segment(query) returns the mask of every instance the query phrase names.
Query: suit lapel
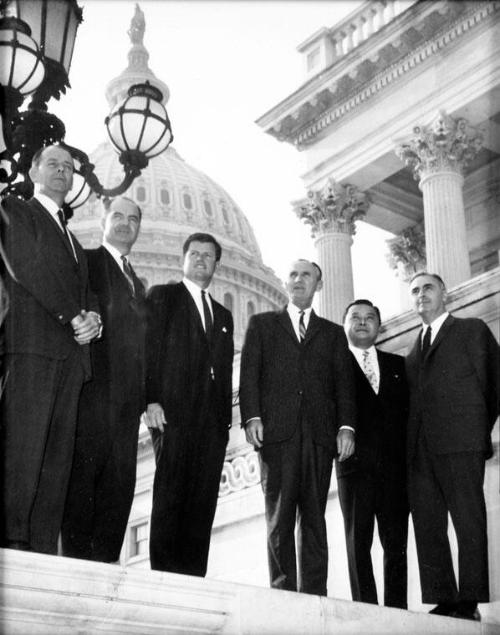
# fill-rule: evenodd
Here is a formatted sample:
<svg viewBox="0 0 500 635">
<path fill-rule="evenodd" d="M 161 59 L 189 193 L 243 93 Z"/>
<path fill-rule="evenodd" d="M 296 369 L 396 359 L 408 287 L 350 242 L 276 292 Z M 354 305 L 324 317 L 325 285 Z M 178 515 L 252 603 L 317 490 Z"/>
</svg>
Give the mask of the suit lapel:
<svg viewBox="0 0 500 635">
<path fill-rule="evenodd" d="M 276 314 L 276 319 L 281 328 L 283 328 L 292 338 L 294 342 L 297 346 L 300 346 L 298 339 L 292 324 L 291 319 L 286 308 Z"/>
<path fill-rule="evenodd" d="M 446 336 L 452 324 L 453 326 L 454 318 L 449 314 L 439 330 L 433 342 L 430 347 L 426 356 L 426 360 L 430 358 L 434 353 L 439 346 L 442 341 Z"/>
<path fill-rule="evenodd" d="M 313 310 L 311 310 L 309 321 L 306 332 L 305 337 L 304 344 L 307 345 L 320 329 L 321 324 L 320 320 Z"/>
</svg>

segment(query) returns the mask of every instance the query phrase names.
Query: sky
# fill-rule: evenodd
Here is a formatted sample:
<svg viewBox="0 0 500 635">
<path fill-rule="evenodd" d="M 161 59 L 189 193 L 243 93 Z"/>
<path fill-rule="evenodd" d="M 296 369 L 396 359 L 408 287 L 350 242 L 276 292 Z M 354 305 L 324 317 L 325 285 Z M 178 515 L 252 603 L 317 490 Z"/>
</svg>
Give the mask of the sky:
<svg viewBox="0 0 500 635">
<path fill-rule="evenodd" d="M 307 195 L 301 179 L 304 157 L 293 147 L 266 134 L 254 121 L 300 86 L 303 80 L 302 58 L 295 48 L 322 26 L 330 27 L 361 4 L 358 0 L 295 0 L 205 1 L 144 0 L 139 3 L 146 20 L 144 43 L 150 55 L 149 64 L 155 75 L 169 86 L 170 98 L 167 107 L 174 134 L 173 146 L 188 163 L 204 172 L 226 189 L 251 222 L 265 262 L 283 279 L 290 262 L 298 257 L 315 258 L 316 252 L 309 228 L 293 215 L 291 202 Z M 70 75 L 71 88 L 59 102 L 51 101 L 48 109 L 61 117 L 66 126 L 66 141 L 90 153 L 106 138 L 104 118 L 110 111 L 104 95 L 106 84 L 126 68 L 130 41 L 127 34 L 135 6 L 133 1 L 82 0 L 84 21 L 79 27 Z M 359 221 L 352 249 L 355 297 L 368 297 L 379 304 L 384 318 L 399 312 L 400 285 L 385 260 L 385 241 L 391 235 Z"/>
</svg>

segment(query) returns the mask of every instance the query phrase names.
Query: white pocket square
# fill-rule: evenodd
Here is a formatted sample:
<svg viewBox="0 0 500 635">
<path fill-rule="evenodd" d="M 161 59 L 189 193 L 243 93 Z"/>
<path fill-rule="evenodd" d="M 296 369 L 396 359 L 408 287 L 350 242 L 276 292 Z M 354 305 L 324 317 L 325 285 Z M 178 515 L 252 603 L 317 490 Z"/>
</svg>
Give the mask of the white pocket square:
<svg viewBox="0 0 500 635">
<path fill-rule="evenodd" d="M 225 334 L 227 332 L 227 328 L 224 326 L 223 325 L 222 330 Z"/>
</svg>

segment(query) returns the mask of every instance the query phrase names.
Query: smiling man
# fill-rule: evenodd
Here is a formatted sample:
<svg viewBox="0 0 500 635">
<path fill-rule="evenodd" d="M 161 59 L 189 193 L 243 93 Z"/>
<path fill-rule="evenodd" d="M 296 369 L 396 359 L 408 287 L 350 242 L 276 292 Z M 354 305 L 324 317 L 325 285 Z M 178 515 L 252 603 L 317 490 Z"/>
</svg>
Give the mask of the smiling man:
<svg viewBox="0 0 500 635">
<path fill-rule="evenodd" d="M 491 432 L 499 411 L 500 385 L 500 350 L 491 332 L 483 321 L 473 318 L 460 319 L 449 314 L 445 307 L 447 295 L 443 280 L 435 273 L 419 272 L 410 280 L 410 293 L 416 312 L 422 320 L 422 328 L 406 361 L 407 374 L 410 388 L 410 408 L 407 449 L 410 506 L 414 525 L 423 602 L 436 604 L 431 613 L 475 620 L 481 619 L 476 604 L 489 601 L 487 525 L 483 486 L 486 459 L 492 455 Z M 447 530 L 449 513 L 452 519 L 458 543 L 458 584 L 455 576 Z"/>
<path fill-rule="evenodd" d="M 141 210 L 134 201 L 126 197 L 120 197 L 113 200 L 103 200 L 103 244 L 99 248 L 86 251 L 89 265 L 90 286 L 98 299 L 104 326 L 103 337 L 92 344 L 91 349 L 94 376 L 92 381 L 85 385 L 80 399 L 75 454 L 65 510 L 62 534 L 63 553 L 67 556 L 114 563 L 118 559 L 134 494 L 140 416 L 145 407 L 144 386 L 145 292 L 129 261 L 129 254 L 138 236 L 141 223 Z"/>
<path fill-rule="evenodd" d="M 231 313 L 209 294 L 208 289 L 221 258 L 221 246 L 211 234 L 197 233 L 188 237 L 183 246 L 183 282 L 156 286 L 147 294 L 150 313 L 147 338 L 147 422 L 152 435 L 156 461 L 150 533 L 150 560 L 153 569 L 199 576 L 206 575 L 211 530 L 216 508 L 221 474 L 232 416 L 233 322 Z"/>
<path fill-rule="evenodd" d="M 62 145 L 52 145 L 35 152 L 29 174 L 36 187 L 36 195 L 27 202 L 9 196 L 3 203 L 8 221 L 3 228 L 3 242 L 14 276 L 6 275 L 9 308 L 5 323 L 5 386 L 1 403 L 2 500 L 3 534 L 1 544 L 5 547 L 56 554 L 64 502 L 72 463 L 78 401 L 84 381 L 90 377 L 89 342 L 100 333 L 100 321 L 95 300 L 89 291 L 87 261 L 82 247 L 68 229 L 62 208 L 73 181 L 73 161 L 70 152 Z"/>
<path fill-rule="evenodd" d="M 371 555 L 375 518 L 384 554 L 384 605 L 407 609 L 407 550 L 408 510 L 406 480 L 406 455 L 405 448 L 408 407 L 408 394 L 403 357 L 377 350 L 375 344 L 381 325 L 379 309 L 368 299 L 360 299 L 349 304 L 344 313 L 344 328 L 349 342 L 355 378 L 358 413 L 356 429 L 356 447 L 354 455 L 345 461 L 336 463 L 338 494 L 344 520 L 352 600 L 377 604 L 378 600 Z"/>
<path fill-rule="evenodd" d="M 253 315 L 249 323 L 242 352 L 240 382 L 240 409 L 247 440 L 259 453 L 262 486 L 265 497 L 270 584 L 274 588 L 327 596 L 328 552 L 325 512 L 334 456 L 338 454 L 339 461 L 345 461 L 354 451 L 354 430 L 356 426 L 353 373 L 345 335 L 341 327 L 316 315 L 311 306 L 315 293 L 322 288 L 322 272 L 317 264 L 300 259 L 291 265 L 286 283 L 290 303 L 282 311 Z M 298 541 L 297 550 L 295 543 L 296 522 Z"/>
</svg>

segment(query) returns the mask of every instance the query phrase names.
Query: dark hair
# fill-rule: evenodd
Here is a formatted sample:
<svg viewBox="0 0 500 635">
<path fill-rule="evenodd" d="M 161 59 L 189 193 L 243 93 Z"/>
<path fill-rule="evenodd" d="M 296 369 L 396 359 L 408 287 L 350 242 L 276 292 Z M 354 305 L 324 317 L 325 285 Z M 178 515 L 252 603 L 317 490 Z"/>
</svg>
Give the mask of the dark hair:
<svg viewBox="0 0 500 635">
<path fill-rule="evenodd" d="M 316 270 L 318 275 L 318 280 L 322 280 L 322 271 L 320 267 L 316 262 L 307 260 L 308 259 L 301 258 L 297 260 L 300 262 L 307 262 L 311 264 Z"/>
<path fill-rule="evenodd" d="M 211 235 L 206 233 L 194 233 L 189 236 L 186 240 L 183 245 L 183 255 L 185 255 L 189 249 L 191 242 L 211 243 L 214 245 L 216 254 L 215 255 L 217 263 L 220 260 L 222 252 L 222 248 L 218 241 Z"/>
<path fill-rule="evenodd" d="M 32 168 L 34 166 L 38 167 L 40 163 L 43 153 L 46 149 L 52 147 L 56 147 L 60 148 L 65 151 L 73 158 L 69 149 L 63 142 L 58 144 L 50 144 L 46 146 L 43 146 L 36 151 L 33 155 L 31 163 Z"/>
<path fill-rule="evenodd" d="M 409 283 L 410 284 L 417 278 L 421 276 L 428 276 L 434 278 L 445 290 L 446 286 L 445 283 L 439 275 L 435 273 L 430 273 L 426 271 L 421 271 L 417 272 L 410 278 Z"/>
<path fill-rule="evenodd" d="M 343 315 L 342 322 L 344 324 L 346 317 L 349 310 L 352 306 L 362 305 L 366 305 L 372 307 L 376 312 L 378 319 L 380 325 L 381 323 L 381 317 L 380 312 L 378 307 L 373 304 L 370 300 L 366 299 L 357 299 L 350 303 L 346 308 Z"/>
<path fill-rule="evenodd" d="M 132 199 L 128 197 L 124 196 L 120 196 L 113 198 L 103 197 L 102 202 L 105 212 L 108 213 L 111 208 L 112 203 L 117 200 L 122 199 L 131 203 L 135 206 L 139 214 L 140 220 L 142 220 L 142 211 L 139 205 Z"/>
</svg>

